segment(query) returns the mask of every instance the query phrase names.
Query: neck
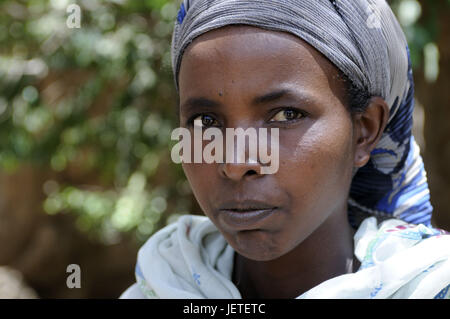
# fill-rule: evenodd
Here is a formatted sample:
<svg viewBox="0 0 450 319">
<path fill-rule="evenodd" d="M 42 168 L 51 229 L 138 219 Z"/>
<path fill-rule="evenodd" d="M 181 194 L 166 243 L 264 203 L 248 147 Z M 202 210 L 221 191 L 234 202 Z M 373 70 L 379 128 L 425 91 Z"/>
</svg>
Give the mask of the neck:
<svg viewBox="0 0 450 319">
<path fill-rule="evenodd" d="M 305 240 L 288 253 L 276 259 L 268 261 L 256 261 L 248 259 L 236 252 L 234 262 L 233 281 L 237 286 L 243 298 L 295 298 L 310 289 L 327 280 L 340 275 L 353 272 L 358 267 L 357 262 L 353 258 L 353 241 L 354 231 L 349 224 L 347 218 L 347 208 L 341 213 L 334 213 Z"/>
</svg>

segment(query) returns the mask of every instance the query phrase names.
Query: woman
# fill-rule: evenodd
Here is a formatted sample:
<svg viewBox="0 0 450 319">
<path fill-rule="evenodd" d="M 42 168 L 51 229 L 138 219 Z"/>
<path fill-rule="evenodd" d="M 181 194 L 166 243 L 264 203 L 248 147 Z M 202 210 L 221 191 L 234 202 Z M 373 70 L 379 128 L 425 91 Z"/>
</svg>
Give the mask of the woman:
<svg viewBox="0 0 450 319">
<path fill-rule="evenodd" d="M 183 168 L 200 206 L 207 217 L 187 215 L 153 235 L 139 251 L 136 272 L 137 283 L 122 294 L 122 298 L 442 298 L 450 296 L 450 236 L 430 226 L 431 210 L 426 176 L 418 147 L 411 133 L 413 104 L 413 81 L 406 40 L 392 12 L 384 0 L 359 0 L 321 1 L 299 0 L 279 1 L 185 0 L 181 6 L 172 40 L 172 58 L 175 81 L 180 100 L 180 126 L 192 131 L 199 120 L 203 128 L 278 128 L 280 166 L 276 174 L 261 174 L 261 162 L 229 163 L 183 163 Z"/>
</svg>

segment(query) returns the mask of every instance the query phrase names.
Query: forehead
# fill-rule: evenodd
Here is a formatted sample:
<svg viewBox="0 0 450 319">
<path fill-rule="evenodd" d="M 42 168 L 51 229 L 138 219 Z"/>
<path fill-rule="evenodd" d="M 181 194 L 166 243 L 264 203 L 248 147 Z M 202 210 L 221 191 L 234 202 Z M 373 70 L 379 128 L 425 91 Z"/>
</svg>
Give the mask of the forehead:
<svg viewBox="0 0 450 319">
<path fill-rule="evenodd" d="M 318 89 L 322 86 L 329 86 L 331 81 L 337 76 L 337 69 L 320 53 L 304 41 L 294 35 L 284 32 L 272 31 L 250 26 L 239 26 L 233 25 L 210 31 L 200 36 L 193 41 L 184 52 L 180 68 L 179 79 L 180 95 L 210 92 L 217 92 L 217 90 L 231 90 L 235 88 L 244 88 L 248 92 L 281 84 L 284 82 L 295 83 L 305 88 Z"/>
</svg>

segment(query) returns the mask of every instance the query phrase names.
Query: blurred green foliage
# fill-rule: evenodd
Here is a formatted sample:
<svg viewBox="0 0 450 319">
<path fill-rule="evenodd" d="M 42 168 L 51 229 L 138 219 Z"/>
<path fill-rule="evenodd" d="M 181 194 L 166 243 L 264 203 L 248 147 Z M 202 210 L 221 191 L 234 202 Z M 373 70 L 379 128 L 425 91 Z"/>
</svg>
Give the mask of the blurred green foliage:
<svg viewBox="0 0 450 319">
<path fill-rule="evenodd" d="M 42 187 L 47 197 L 42 206 L 48 214 L 69 213 L 77 214 L 77 226 L 94 237 L 106 242 L 120 241 L 120 232 L 134 232 L 141 241 L 167 222 L 170 216 L 190 212 L 193 199 L 180 167 L 170 161 L 171 131 L 176 125 L 176 93 L 173 86 L 170 64 L 170 42 L 173 26 L 178 10 L 178 3 L 164 0 L 102 1 L 88 0 L 75 2 L 82 8 L 81 28 L 70 29 L 66 25 L 68 0 L 34 0 L 30 1 L 2 1 L 0 7 L 0 166 L 3 171 L 14 172 L 27 162 L 41 169 L 56 172 Z"/>
<path fill-rule="evenodd" d="M 424 56 L 425 54 L 424 48 L 429 44 L 433 44 L 439 35 L 438 21 L 437 2 L 440 0 L 428 0 L 428 6 L 432 11 L 427 13 L 426 19 L 421 19 L 419 22 L 423 12 L 421 3 L 417 0 L 392 0 L 387 2 L 389 2 L 401 25 L 404 31 L 408 41 L 413 68 L 416 69 L 423 67 L 426 59 Z M 448 5 L 450 5 L 450 0 L 446 0 Z M 431 61 L 431 63 L 436 62 L 437 61 Z"/>
<path fill-rule="evenodd" d="M 56 0 L 0 1 L 0 168 L 7 172 L 15 172 L 21 165 L 30 164 L 52 173 L 42 188 L 47 197 L 42 205 L 47 214 L 70 213 L 77 217 L 77 226 L 91 236 L 106 243 L 119 241 L 121 232 L 132 233 L 142 242 L 178 214 L 193 213 L 192 194 L 180 167 L 170 161 L 171 131 L 177 126 L 176 111 L 177 100 L 170 67 L 170 40 L 180 1 L 158 0 L 86 0 L 80 1 Z M 424 25 L 415 23 L 420 16 L 420 4 L 414 0 L 390 1 L 409 39 L 414 66 L 420 65 L 424 46 L 436 37 L 437 31 L 432 19 Z M 66 26 L 67 6 L 76 2 L 82 10 L 81 28 L 70 29 Z"/>
</svg>

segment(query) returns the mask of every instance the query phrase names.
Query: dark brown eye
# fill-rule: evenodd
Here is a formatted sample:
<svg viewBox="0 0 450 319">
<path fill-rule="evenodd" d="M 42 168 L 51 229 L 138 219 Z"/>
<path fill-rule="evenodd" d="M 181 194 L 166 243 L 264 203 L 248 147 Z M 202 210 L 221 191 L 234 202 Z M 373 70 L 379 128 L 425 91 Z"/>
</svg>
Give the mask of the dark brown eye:
<svg viewBox="0 0 450 319">
<path fill-rule="evenodd" d="M 200 115 L 196 116 L 193 120 L 194 126 L 198 126 L 199 125 L 202 127 L 206 127 L 217 126 L 218 124 L 218 123 L 212 116 L 203 114 L 205 115 Z"/>
<path fill-rule="evenodd" d="M 283 121 L 287 121 L 294 120 L 301 117 L 302 115 L 301 113 L 293 109 L 286 109 L 280 111 L 273 117 L 272 117 L 271 121 L 278 121 L 282 122 Z"/>
</svg>

